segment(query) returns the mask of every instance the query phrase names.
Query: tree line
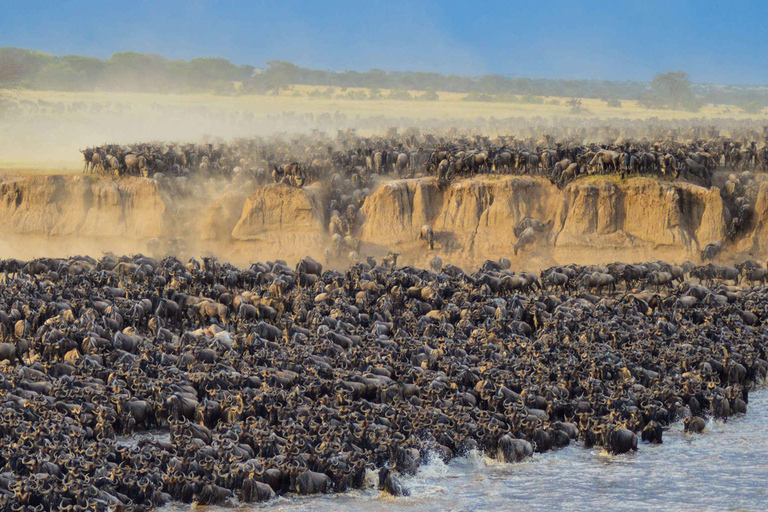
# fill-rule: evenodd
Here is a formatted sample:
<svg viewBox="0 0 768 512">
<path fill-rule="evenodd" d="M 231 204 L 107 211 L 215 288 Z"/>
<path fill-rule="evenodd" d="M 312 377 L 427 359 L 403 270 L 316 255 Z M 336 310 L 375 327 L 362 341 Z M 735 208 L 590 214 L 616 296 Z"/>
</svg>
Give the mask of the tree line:
<svg viewBox="0 0 768 512">
<path fill-rule="evenodd" d="M 601 99 L 616 105 L 619 100 L 637 100 L 646 107 L 697 110 L 705 103 L 740 105 L 744 111 L 757 112 L 768 105 L 768 88 L 755 86 L 734 86 L 692 83 L 687 73 L 679 71 L 656 75 L 652 82 L 529 78 L 519 78 L 496 75 L 469 76 L 413 71 L 329 71 L 304 68 L 289 62 L 270 59 L 262 69 L 249 65 L 237 65 L 223 58 L 169 59 L 159 55 L 128 52 L 115 53 L 108 60 L 76 55 L 57 56 L 33 50 L 7 47 L 0 49 L 0 85 L 42 90 L 73 91 L 113 91 L 170 93 L 261 94 L 278 91 L 293 85 L 351 88 L 386 89 L 394 92 L 386 95 L 368 94 L 365 99 L 417 99 L 433 101 L 439 99 L 435 91 L 465 93 L 467 101 L 514 101 L 551 96 Z M 347 99 L 363 99 L 362 95 L 348 92 Z M 413 97 L 406 91 L 423 91 Z"/>
</svg>

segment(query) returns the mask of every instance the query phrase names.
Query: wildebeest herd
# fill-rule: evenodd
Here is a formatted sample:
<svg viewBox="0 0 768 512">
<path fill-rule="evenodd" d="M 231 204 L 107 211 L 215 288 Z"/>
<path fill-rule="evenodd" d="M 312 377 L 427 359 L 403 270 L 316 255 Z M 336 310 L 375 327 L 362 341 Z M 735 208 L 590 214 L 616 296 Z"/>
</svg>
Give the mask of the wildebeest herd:
<svg viewBox="0 0 768 512">
<path fill-rule="evenodd" d="M 655 140 L 624 140 L 609 144 L 585 144 L 574 138 L 557 141 L 546 133 L 540 139 L 499 136 L 493 139 L 483 136 L 451 138 L 425 135 L 362 137 L 340 133 L 336 140 L 317 134 L 295 137 L 288 141 L 281 138 L 238 139 L 230 143 L 183 144 L 171 143 L 144 143 L 126 146 L 111 144 L 83 150 L 85 171 L 149 177 L 185 177 L 196 174 L 230 177 L 243 174 L 258 178 L 271 174 L 274 181 L 302 186 L 339 172 L 363 178 L 373 173 L 403 177 L 426 173 L 446 179 L 483 173 L 506 173 L 542 175 L 563 186 L 583 174 L 617 173 L 623 176 L 642 173 L 682 177 L 707 186 L 711 185 L 713 171 L 721 167 L 737 170 L 768 170 L 768 144 L 758 147 L 754 132 L 743 138 L 717 137 L 682 140 L 674 137 L 660 137 Z"/>
<path fill-rule="evenodd" d="M 574 137 L 558 140 L 546 133 L 539 137 L 498 136 L 452 137 L 412 133 L 399 135 L 363 137 L 341 131 L 335 139 L 319 133 L 289 137 L 278 136 L 202 144 L 144 143 L 126 146 L 111 144 L 84 150 L 84 171 L 150 177 L 161 181 L 168 179 L 190 180 L 198 177 L 259 184 L 280 183 L 300 187 L 321 181 L 330 191 L 323 213 L 332 242 L 326 253 L 326 262 L 347 255 L 351 263 L 360 260 L 359 243 L 355 237 L 360 219 L 358 212 L 380 178 L 432 175 L 441 183 L 482 173 L 526 174 L 546 177 L 561 188 L 584 174 L 616 173 L 626 176 L 640 173 L 670 178 L 685 178 L 704 186 L 713 185 L 713 173 L 722 167 L 734 171 L 724 183 L 718 181 L 729 212 L 728 239 L 719 243 L 736 240 L 751 220 L 757 187 L 754 171 L 768 168 L 768 146 L 758 146 L 755 140 L 761 135 L 754 131 L 746 131 L 738 137 L 711 136 L 685 139 L 673 136 L 618 141 L 611 144 L 583 144 Z M 519 232 L 515 253 L 532 241 L 540 230 L 529 230 L 524 234 Z M 428 244 L 434 248 L 434 233 Z"/>
<path fill-rule="evenodd" d="M 264 501 L 277 494 L 335 492 L 364 486 L 373 470 L 381 490 L 397 495 L 407 493 L 407 479 L 428 456 L 446 460 L 476 450 L 509 463 L 576 442 L 617 454 L 637 450 L 639 442 L 661 443 L 666 426 L 684 417 L 686 431 L 697 432 L 706 427 L 705 418 L 725 418 L 746 412 L 750 390 L 767 376 L 768 271 L 752 260 L 733 267 L 655 263 L 555 267 L 537 274 L 510 272 L 508 260 L 488 261 L 473 274 L 451 265 L 430 270 L 396 266 L 396 261 L 358 263 L 344 272 L 325 270 L 316 260 L 304 259 L 294 269 L 281 261 L 258 263 L 242 270 L 210 259 L 188 261 L 107 255 L 98 261 L 89 257 L 1 261 L 4 283 L 0 290 L 0 431 L 0 507 L 10 510 L 147 510 L 173 500 L 203 504 Z"/>
</svg>

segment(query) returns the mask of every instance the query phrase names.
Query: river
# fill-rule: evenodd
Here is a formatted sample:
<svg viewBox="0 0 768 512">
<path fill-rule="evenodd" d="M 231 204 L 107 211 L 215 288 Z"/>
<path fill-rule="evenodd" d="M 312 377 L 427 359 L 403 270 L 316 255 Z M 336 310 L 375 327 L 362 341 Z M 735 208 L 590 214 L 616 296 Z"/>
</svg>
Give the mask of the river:
<svg viewBox="0 0 768 512">
<path fill-rule="evenodd" d="M 411 492 L 411 497 L 393 498 L 373 489 L 355 491 L 343 494 L 305 497 L 281 497 L 260 505 L 235 508 L 241 510 L 353 512 L 400 511 L 497 511 L 518 510 L 549 511 L 553 510 L 598 511 L 608 510 L 639 511 L 677 510 L 682 511 L 768 511 L 768 389 L 751 394 L 748 415 L 726 421 L 709 421 L 705 432 L 699 435 L 685 434 L 679 422 L 665 432 L 663 445 L 641 444 L 637 453 L 612 457 L 599 449 L 588 450 L 579 445 L 535 456 L 524 463 L 502 464 L 476 454 L 456 459 L 447 464 L 435 459 L 422 467 L 416 476 L 403 480 Z M 175 511 L 186 508 L 171 506 Z"/>
</svg>

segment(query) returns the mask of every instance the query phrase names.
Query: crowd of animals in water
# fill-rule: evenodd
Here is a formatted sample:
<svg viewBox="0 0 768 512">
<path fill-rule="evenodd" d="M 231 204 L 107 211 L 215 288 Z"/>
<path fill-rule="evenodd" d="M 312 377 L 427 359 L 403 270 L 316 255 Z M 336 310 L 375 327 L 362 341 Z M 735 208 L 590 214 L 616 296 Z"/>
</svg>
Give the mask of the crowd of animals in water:
<svg viewBox="0 0 768 512">
<path fill-rule="evenodd" d="M 666 427 L 679 420 L 691 436 L 706 430 L 709 419 L 724 420 L 747 411 L 750 391 L 768 376 L 768 268 L 749 259 L 732 266 L 714 263 L 726 244 L 736 240 L 752 219 L 756 191 L 768 164 L 765 134 L 750 126 L 722 136 L 711 126 L 686 130 L 660 130 L 593 143 L 586 131 L 539 131 L 496 137 L 406 132 L 366 137 L 347 129 L 332 137 L 319 133 L 205 143 L 108 144 L 83 150 L 84 172 L 115 177 L 134 176 L 177 183 L 199 179 L 248 184 L 328 187 L 324 209 L 330 241 L 323 264 L 308 257 L 293 267 L 278 259 L 241 268 L 212 259 L 178 259 L 179 251 L 148 247 L 148 255 L 0 260 L 0 507 L 11 510 L 151 510 L 171 502 L 220 505 L 266 501 L 278 495 L 338 492 L 373 486 L 394 496 L 409 495 L 408 480 L 428 458 L 452 459 L 475 451 L 509 464 L 574 443 L 618 455 L 637 450 L 644 443 L 662 443 Z M 459 179 L 492 174 L 538 176 L 562 187 L 588 175 L 646 176 L 718 187 L 729 213 L 728 238 L 703 247 L 700 265 L 659 262 L 556 266 L 537 273 L 512 271 L 510 259 L 490 260 L 471 273 L 432 255 L 427 269 L 398 265 L 398 253 L 366 257 L 356 236 L 363 202 L 382 179 L 433 176 L 441 187 Z M 527 216 L 511 227 L 516 255 L 547 234 L 550 224 Z M 418 234 L 427 249 L 444 243 L 428 224 Z M 346 254 L 351 265 L 344 271 L 330 270 L 328 263 Z"/>
<path fill-rule="evenodd" d="M 0 507 L 9 510 L 149 510 L 172 501 L 203 505 L 265 501 L 276 495 L 337 492 L 372 485 L 396 496 L 408 493 L 407 480 L 429 456 L 447 460 L 474 451 L 510 463 L 574 443 L 620 455 L 640 448 L 642 443 L 662 443 L 666 427 L 681 419 L 691 436 L 705 429 L 709 418 L 724 420 L 747 411 L 750 391 L 767 377 L 768 270 L 756 261 L 745 261 L 736 266 L 652 263 L 554 267 L 537 274 L 511 271 L 509 259 L 490 260 L 473 273 L 437 262 L 428 270 L 398 266 L 396 254 L 380 262 L 370 259 L 339 273 L 307 257 L 292 268 L 280 260 L 240 268 L 208 258 L 201 260 L 107 255 L 98 260 L 88 257 L 0 261 L 4 284 L 0 289 L 0 467 Z"/>
</svg>

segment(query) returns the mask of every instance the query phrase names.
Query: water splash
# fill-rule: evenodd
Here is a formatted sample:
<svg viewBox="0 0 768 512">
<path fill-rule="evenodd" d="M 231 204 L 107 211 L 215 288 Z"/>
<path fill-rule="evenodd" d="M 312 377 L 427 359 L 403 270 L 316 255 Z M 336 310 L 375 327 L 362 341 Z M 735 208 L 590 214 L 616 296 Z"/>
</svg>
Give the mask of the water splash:
<svg viewBox="0 0 768 512">
<path fill-rule="evenodd" d="M 651 511 L 674 510 L 689 511 L 766 510 L 768 501 L 768 435 L 768 389 L 751 394 L 748 415 L 723 422 L 709 420 L 704 434 L 686 434 L 679 422 L 665 432 L 663 445 L 641 444 L 637 453 L 611 456 L 598 449 L 588 450 L 579 445 L 534 456 L 523 463 L 503 464 L 474 451 L 447 464 L 436 456 L 429 456 L 416 475 L 404 478 L 403 482 L 411 491 L 411 497 L 394 498 L 378 491 L 376 486 L 343 494 L 306 497 L 286 497 L 240 510 L 255 510 L 340 512 L 353 511 L 371 512 L 400 511 L 413 512 L 479 510 L 604 510 Z"/>
</svg>

